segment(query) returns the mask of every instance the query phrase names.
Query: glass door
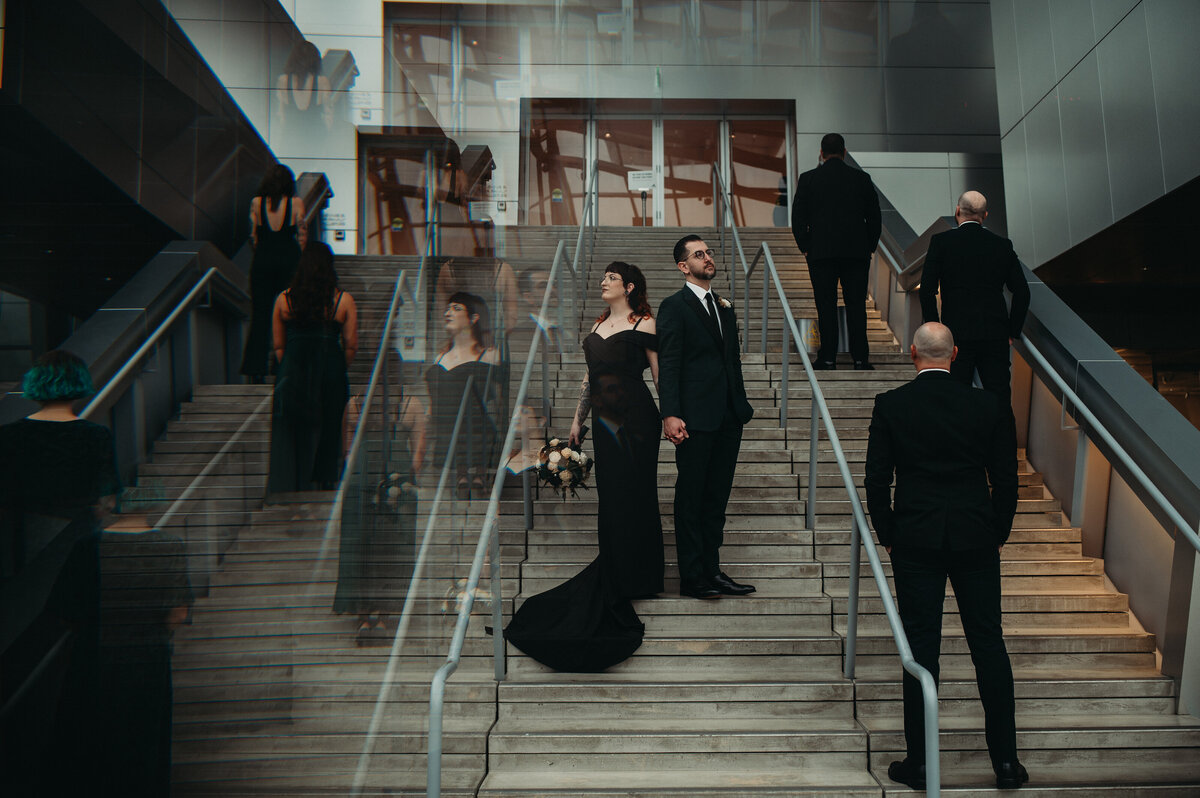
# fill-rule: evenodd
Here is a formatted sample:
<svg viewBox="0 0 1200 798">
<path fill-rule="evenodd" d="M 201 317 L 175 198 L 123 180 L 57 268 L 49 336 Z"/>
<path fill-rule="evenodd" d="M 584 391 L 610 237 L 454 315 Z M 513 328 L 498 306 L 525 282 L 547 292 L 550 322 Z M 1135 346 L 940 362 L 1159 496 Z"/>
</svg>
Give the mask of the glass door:
<svg viewBox="0 0 1200 798">
<path fill-rule="evenodd" d="M 662 202 L 661 214 L 656 216 L 656 224 L 669 227 L 703 227 L 713 225 L 712 190 L 712 164 L 719 160 L 720 119 L 698 119 L 664 118 L 662 122 Z"/>
<path fill-rule="evenodd" d="M 788 178 L 786 119 L 729 119 L 729 189 L 732 199 L 735 224 L 741 227 L 789 226 Z"/>
<path fill-rule="evenodd" d="M 547 118 L 534 121 L 530 128 L 525 189 L 528 210 L 527 223 L 534 225 L 566 225 L 575 226 L 579 224 L 584 202 L 586 167 L 587 120 L 583 118 Z"/>
<path fill-rule="evenodd" d="M 598 168 L 599 224 L 614 226 L 642 226 L 643 212 L 640 192 L 630 192 L 628 185 L 628 173 L 634 171 L 648 171 L 654 169 L 653 119 L 601 118 L 595 120 Z M 648 195 L 646 209 L 647 216 L 653 213 L 653 197 Z"/>
</svg>

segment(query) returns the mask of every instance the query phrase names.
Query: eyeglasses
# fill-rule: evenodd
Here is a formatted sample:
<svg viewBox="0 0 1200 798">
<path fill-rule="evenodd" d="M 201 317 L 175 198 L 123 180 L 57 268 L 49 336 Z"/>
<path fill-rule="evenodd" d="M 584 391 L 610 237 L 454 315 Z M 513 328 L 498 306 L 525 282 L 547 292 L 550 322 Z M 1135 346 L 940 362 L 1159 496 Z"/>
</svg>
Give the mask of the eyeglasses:
<svg viewBox="0 0 1200 798">
<path fill-rule="evenodd" d="M 715 251 L 711 249 L 706 249 L 704 250 L 695 250 L 689 257 L 702 261 L 706 258 L 715 259 Z"/>
</svg>

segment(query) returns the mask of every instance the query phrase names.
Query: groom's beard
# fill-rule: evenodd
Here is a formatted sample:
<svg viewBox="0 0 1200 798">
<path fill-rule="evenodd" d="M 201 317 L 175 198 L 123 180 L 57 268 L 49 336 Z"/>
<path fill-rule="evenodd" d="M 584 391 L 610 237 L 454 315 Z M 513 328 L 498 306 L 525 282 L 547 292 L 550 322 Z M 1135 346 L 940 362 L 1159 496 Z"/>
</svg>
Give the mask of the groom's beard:
<svg viewBox="0 0 1200 798">
<path fill-rule="evenodd" d="M 709 265 L 697 265 L 689 263 L 688 268 L 689 275 L 698 280 L 705 282 L 710 282 L 715 276 L 716 269 L 715 264 Z"/>
</svg>

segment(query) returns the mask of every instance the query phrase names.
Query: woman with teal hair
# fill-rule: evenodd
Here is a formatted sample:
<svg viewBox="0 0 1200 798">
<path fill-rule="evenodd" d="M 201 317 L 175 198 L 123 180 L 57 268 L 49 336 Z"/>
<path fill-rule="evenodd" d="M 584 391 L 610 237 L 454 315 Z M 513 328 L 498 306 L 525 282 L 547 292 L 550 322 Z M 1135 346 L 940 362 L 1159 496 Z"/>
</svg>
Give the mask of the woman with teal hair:
<svg viewBox="0 0 1200 798">
<path fill-rule="evenodd" d="M 92 382 L 84 361 L 70 352 L 55 350 L 42 355 L 24 377 L 24 395 L 41 406 L 26 418 L 0 427 L 0 599 L 6 611 L 0 637 L 0 670 L 5 694 L 25 697 L 6 709 L 0 736 L 13 744 L 4 751 L 5 786 L 14 794 L 85 794 L 94 787 L 90 765 L 74 760 L 72 769 L 52 766 L 65 753 L 94 751 L 95 705 L 97 690 L 99 579 L 98 521 L 120 491 L 112 431 L 75 415 L 75 404 L 92 393 Z"/>
</svg>

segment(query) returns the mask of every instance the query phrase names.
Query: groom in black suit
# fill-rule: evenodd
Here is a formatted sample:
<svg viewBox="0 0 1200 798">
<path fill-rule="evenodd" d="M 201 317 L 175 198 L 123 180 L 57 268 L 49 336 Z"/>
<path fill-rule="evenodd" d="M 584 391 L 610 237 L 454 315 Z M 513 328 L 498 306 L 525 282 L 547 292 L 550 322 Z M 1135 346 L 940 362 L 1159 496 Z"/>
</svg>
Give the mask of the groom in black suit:
<svg viewBox="0 0 1200 798">
<path fill-rule="evenodd" d="M 754 414 L 747 400 L 741 368 L 737 321 L 732 305 L 710 290 L 716 268 L 712 251 L 698 235 L 682 237 L 673 250 L 677 267 L 686 279 L 684 288 L 662 300 L 657 319 L 660 406 L 665 437 L 675 444 L 678 473 L 674 503 L 675 534 L 682 595 L 702 599 L 714 599 L 726 595 L 746 595 L 756 588 L 732 581 L 720 568 L 719 549 L 722 543 L 726 508 L 732 485 L 744 425 Z"/>
<path fill-rule="evenodd" d="M 950 367 L 958 351 L 949 328 L 936 322 L 923 324 L 916 332 L 910 354 L 919 374 L 912 382 L 876 397 L 869 433 L 865 481 L 867 504 L 876 535 L 891 557 L 899 613 L 915 660 L 938 679 L 945 583 L 948 577 L 954 590 L 985 713 L 985 736 L 999 789 L 1019 788 L 1029 777 L 1017 759 L 1013 676 L 1001 625 L 1000 551 L 1008 539 L 1017 504 L 1017 466 L 1007 418 L 993 394 L 963 385 L 951 376 Z M 925 738 L 921 683 L 905 671 L 903 678 L 904 727 L 908 758 L 890 764 L 888 776 L 915 789 L 925 789 Z M 894 474 L 896 483 L 894 503 L 890 492 Z"/>
</svg>

